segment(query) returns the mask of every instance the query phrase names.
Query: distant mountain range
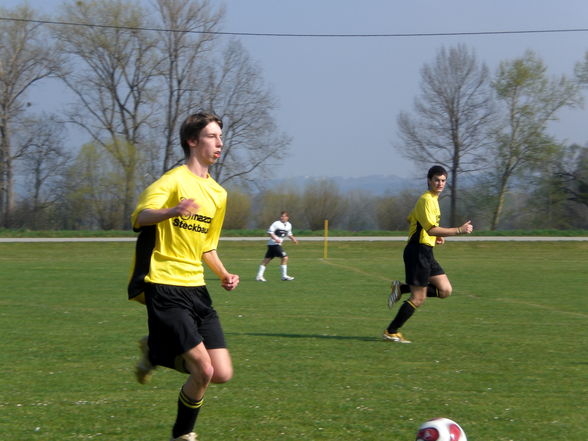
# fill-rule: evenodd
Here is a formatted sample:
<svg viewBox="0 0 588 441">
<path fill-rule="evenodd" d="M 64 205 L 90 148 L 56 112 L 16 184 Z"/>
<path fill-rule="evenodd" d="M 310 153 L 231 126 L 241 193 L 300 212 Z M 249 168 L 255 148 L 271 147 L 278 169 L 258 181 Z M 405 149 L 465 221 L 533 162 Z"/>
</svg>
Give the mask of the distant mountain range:
<svg viewBox="0 0 588 441">
<path fill-rule="evenodd" d="M 350 191 L 359 190 L 377 196 L 389 194 L 394 194 L 406 190 L 413 190 L 418 191 L 426 188 L 426 183 L 421 180 L 414 178 L 403 178 L 393 175 L 372 175 L 361 177 L 316 177 L 304 176 L 276 179 L 271 179 L 269 182 L 271 187 L 276 187 L 283 186 L 293 188 L 304 189 L 307 184 L 323 181 L 327 181 L 335 183 L 341 192 L 345 193 Z"/>
</svg>

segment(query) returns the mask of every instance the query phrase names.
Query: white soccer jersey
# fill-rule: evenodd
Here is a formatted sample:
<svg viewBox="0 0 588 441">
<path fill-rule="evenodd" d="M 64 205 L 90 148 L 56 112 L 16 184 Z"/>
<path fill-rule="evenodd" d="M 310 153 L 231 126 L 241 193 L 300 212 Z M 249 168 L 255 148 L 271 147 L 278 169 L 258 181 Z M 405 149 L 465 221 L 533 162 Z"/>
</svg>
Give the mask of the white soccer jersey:
<svg viewBox="0 0 588 441">
<path fill-rule="evenodd" d="M 292 225 L 288 222 L 284 222 L 277 220 L 271 224 L 267 231 L 268 234 L 272 233 L 279 238 L 283 239 L 287 237 L 292 236 Z M 268 245 L 280 245 L 270 237 L 268 241 Z"/>
</svg>

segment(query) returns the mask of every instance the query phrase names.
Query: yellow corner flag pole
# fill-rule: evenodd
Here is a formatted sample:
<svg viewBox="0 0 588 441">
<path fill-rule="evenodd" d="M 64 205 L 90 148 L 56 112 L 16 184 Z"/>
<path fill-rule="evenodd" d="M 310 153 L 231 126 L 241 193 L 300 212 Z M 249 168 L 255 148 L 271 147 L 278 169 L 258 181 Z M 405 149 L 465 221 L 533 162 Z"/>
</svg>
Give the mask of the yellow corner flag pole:
<svg viewBox="0 0 588 441">
<path fill-rule="evenodd" d="M 327 259 L 328 255 L 328 219 L 325 219 L 324 222 L 324 241 L 323 258 L 326 259 Z"/>
</svg>

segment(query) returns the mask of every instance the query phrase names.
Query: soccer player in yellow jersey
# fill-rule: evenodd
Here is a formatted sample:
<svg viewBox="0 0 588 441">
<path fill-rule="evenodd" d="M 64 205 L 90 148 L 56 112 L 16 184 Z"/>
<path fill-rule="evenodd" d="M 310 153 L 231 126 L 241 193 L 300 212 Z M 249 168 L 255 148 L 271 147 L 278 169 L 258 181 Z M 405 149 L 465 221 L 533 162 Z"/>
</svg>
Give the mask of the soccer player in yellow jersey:
<svg viewBox="0 0 588 441">
<path fill-rule="evenodd" d="M 405 268 L 406 283 L 402 284 L 398 281 L 392 282 L 392 290 L 388 299 L 389 308 L 405 293 L 411 293 L 410 298 L 401 305 L 395 317 L 384 332 L 383 339 L 403 343 L 411 343 L 398 331 L 423 303 L 427 297 L 447 298 L 453 290 L 451 284 L 443 269 L 435 259 L 433 253 L 435 245 L 444 244 L 444 237 L 472 233 L 473 227 L 470 220 L 457 228 L 445 228 L 440 226 L 440 211 L 438 199 L 446 184 L 447 172 L 443 167 L 437 165 L 430 168 L 427 175 L 428 189 L 419 199 L 407 219 L 410 225 L 409 230 L 409 237 L 403 253 Z"/>
<path fill-rule="evenodd" d="M 229 291 L 237 287 L 240 277 L 227 271 L 216 251 L 225 214 L 227 193 L 208 173 L 209 169 L 220 157 L 222 150 L 222 121 L 215 115 L 208 113 L 198 113 L 188 117 L 180 129 L 180 141 L 185 154 L 186 163 L 167 172 L 144 191 L 131 218 L 133 227 L 139 234 L 129 286 L 129 298 L 141 301 L 147 306 L 149 335 L 141 340 L 142 357 L 135 369 L 139 383 L 146 383 L 156 365 L 163 366 L 189 374 L 179 393 L 177 415 L 170 440 L 196 441 L 194 429 L 208 384 L 229 382 L 233 374 L 232 363 L 218 316 L 206 287 L 203 274 L 203 262 L 219 277 L 222 287 Z"/>
</svg>

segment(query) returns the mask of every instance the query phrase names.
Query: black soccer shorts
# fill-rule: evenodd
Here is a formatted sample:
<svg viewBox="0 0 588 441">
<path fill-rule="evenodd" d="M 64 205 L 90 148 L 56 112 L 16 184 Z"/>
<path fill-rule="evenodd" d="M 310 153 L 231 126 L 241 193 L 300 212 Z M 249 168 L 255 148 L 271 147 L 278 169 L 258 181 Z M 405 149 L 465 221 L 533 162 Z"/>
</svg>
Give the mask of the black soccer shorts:
<svg viewBox="0 0 588 441">
<path fill-rule="evenodd" d="M 203 342 L 207 349 L 227 348 L 223 331 L 216 311 L 212 306 L 212 301 L 208 292 L 206 286 L 192 287 L 186 287 L 155 284 L 147 284 L 145 295 L 148 317 L 150 357 L 152 364 L 177 369 L 176 361 L 177 357 Z"/>
<path fill-rule="evenodd" d="M 275 257 L 283 258 L 287 256 L 287 254 L 280 245 L 268 245 L 268 248 L 265 257 L 271 259 Z"/>
<path fill-rule="evenodd" d="M 424 287 L 429 284 L 430 277 L 445 274 L 444 270 L 441 266 L 435 259 L 433 253 L 433 247 L 418 243 L 409 242 L 405 247 L 403 255 L 405 266 L 405 281 L 408 285 Z"/>
</svg>

